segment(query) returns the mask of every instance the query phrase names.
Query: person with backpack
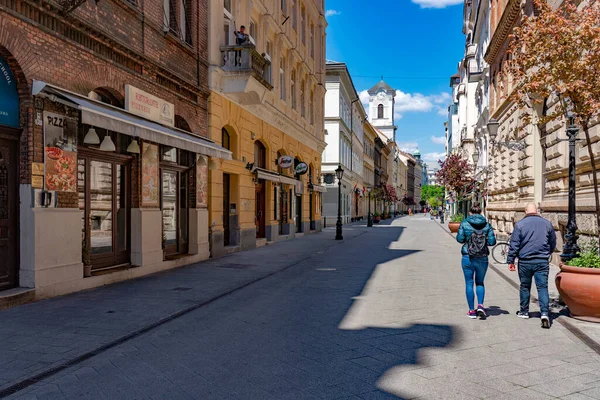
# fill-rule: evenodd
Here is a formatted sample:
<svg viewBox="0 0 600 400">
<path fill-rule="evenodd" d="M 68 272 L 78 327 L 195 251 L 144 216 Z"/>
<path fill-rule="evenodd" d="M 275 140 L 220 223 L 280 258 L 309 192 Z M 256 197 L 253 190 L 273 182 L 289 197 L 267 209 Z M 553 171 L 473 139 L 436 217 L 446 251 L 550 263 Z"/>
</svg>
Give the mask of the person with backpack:
<svg viewBox="0 0 600 400">
<path fill-rule="evenodd" d="M 488 261 L 489 251 L 488 246 L 492 246 L 496 244 L 496 238 L 493 229 L 486 219 L 481 213 L 482 211 L 479 203 L 474 203 L 470 210 L 469 217 L 461 223 L 456 239 L 459 243 L 463 243 L 461 252 L 462 256 L 462 265 L 466 286 L 466 296 L 469 309 L 467 316 L 473 319 L 479 318 L 483 319 L 487 318 L 487 314 L 484 305 L 485 292 L 484 281 L 488 267 Z M 475 293 L 473 287 L 475 283 L 478 302 L 477 308 L 475 308 Z"/>
</svg>

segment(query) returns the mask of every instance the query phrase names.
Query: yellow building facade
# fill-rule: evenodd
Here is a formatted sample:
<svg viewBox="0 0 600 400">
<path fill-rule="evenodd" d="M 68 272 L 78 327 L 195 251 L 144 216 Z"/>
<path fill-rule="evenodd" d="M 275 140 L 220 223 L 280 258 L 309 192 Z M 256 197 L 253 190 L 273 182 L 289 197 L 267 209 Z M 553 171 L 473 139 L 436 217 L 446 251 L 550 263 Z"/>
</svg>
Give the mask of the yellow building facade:
<svg viewBox="0 0 600 400">
<path fill-rule="evenodd" d="M 250 249 L 271 242 L 288 239 L 321 230 L 321 195 L 325 188 L 320 185 L 321 155 L 324 148 L 323 113 L 325 63 L 324 40 L 325 24 L 322 1 L 210 1 L 209 48 L 210 73 L 209 120 L 209 137 L 232 152 L 232 161 L 215 161 L 209 171 L 209 214 L 211 255 L 216 256 L 235 251 Z M 238 33 L 242 25 L 243 20 L 246 37 Z M 289 17 L 284 25 L 279 22 Z"/>
</svg>

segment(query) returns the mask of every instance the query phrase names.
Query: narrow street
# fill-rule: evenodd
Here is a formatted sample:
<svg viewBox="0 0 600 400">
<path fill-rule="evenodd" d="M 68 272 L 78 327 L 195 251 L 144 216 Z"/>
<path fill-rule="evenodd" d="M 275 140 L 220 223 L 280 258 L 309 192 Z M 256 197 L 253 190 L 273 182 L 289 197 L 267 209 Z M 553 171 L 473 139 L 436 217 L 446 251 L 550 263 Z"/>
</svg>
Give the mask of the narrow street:
<svg viewBox="0 0 600 400">
<path fill-rule="evenodd" d="M 466 319 L 466 306 L 458 243 L 435 221 L 420 215 L 385 221 L 368 229 L 363 225 L 345 226 L 343 242 L 333 241 L 334 231 L 329 227 L 324 232 L 144 278 L 10 309 L 0 312 L 0 395 L 12 399 L 414 399 L 600 399 L 600 357 L 558 323 L 549 330 L 541 330 L 538 319 L 521 320 L 515 317 L 519 293 L 491 268 L 486 279 L 487 305 L 491 315 L 486 321 Z"/>
</svg>

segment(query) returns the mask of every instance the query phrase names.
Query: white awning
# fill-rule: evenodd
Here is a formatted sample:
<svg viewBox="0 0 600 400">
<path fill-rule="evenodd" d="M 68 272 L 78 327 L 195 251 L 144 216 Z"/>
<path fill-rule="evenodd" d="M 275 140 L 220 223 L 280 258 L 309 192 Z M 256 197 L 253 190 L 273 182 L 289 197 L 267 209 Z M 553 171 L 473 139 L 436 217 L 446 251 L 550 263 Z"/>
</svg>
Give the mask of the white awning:
<svg viewBox="0 0 600 400">
<path fill-rule="evenodd" d="M 60 96 L 60 103 L 72 103 L 68 105 L 80 109 L 82 123 L 139 138 L 164 145 L 190 151 L 212 157 L 231 160 L 231 152 L 208 139 L 179 129 L 162 125 L 131 114 L 124 110 L 39 81 L 33 81 L 33 95 L 44 93 L 49 96 Z"/>
<path fill-rule="evenodd" d="M 262 179 L 274 182 L 280 182 L 280 175 L 276 173 L 260 168 L 256 168 L 255 171 L 256 175 L 258 179 Z"/>
<path fill-rule="evenodd" d="M 327 188 L 324 186 L 317 185 L 313 185 L 312 189 L 316 192 L 324 193 L 327 192 Z"/>
<path fill-rule="evenodd" d="M 297 180 L 293 178 L 281 175 L 280 178 L 280 182 L 285 184 L 292 185 L 296 185 Z"/>
</svg>

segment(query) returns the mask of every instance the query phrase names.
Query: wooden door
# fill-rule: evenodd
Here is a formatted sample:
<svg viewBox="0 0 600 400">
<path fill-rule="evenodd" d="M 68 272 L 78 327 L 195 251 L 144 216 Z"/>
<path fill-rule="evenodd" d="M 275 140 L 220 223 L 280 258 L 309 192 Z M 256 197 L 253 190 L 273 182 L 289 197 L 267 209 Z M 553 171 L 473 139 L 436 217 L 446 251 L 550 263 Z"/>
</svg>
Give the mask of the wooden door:
<svg viewBox="0 0 600 400">
<path fill-rule="evenodd" d="M 19 166 L 18 147 L 18 140 L 8 139 L 8 135 L 4 136 L 4 132 L 0 127 L 0 290 L 11 288 L 18 285 L 19 235 L 18 220 L 19 216 L 18 195 L 19 190 L 18 183 L 18 170 Z"/>
<path fill-rule="evenodd" d="M 295 200 L 296 202 L 296 232 L 300 233 L 301 231 L 302 233 L 302 197 L 301 195 L 297 195 Z"/>
<path fill-rule="evenodd" d="M 223 214 L 224 240 L 224 246 L 230 246 L 230 174 L 223 174 Z"/>
<path fill-rule="evenodd" d="M 255 208 L 256 238 L 264 238 L 266 235 L 266 230 L 265 223 L 266 219 L 265 212 L 266 207 L 265 190 L 265 181 L 261 179 L 255 186 Z"/>
</svg>

